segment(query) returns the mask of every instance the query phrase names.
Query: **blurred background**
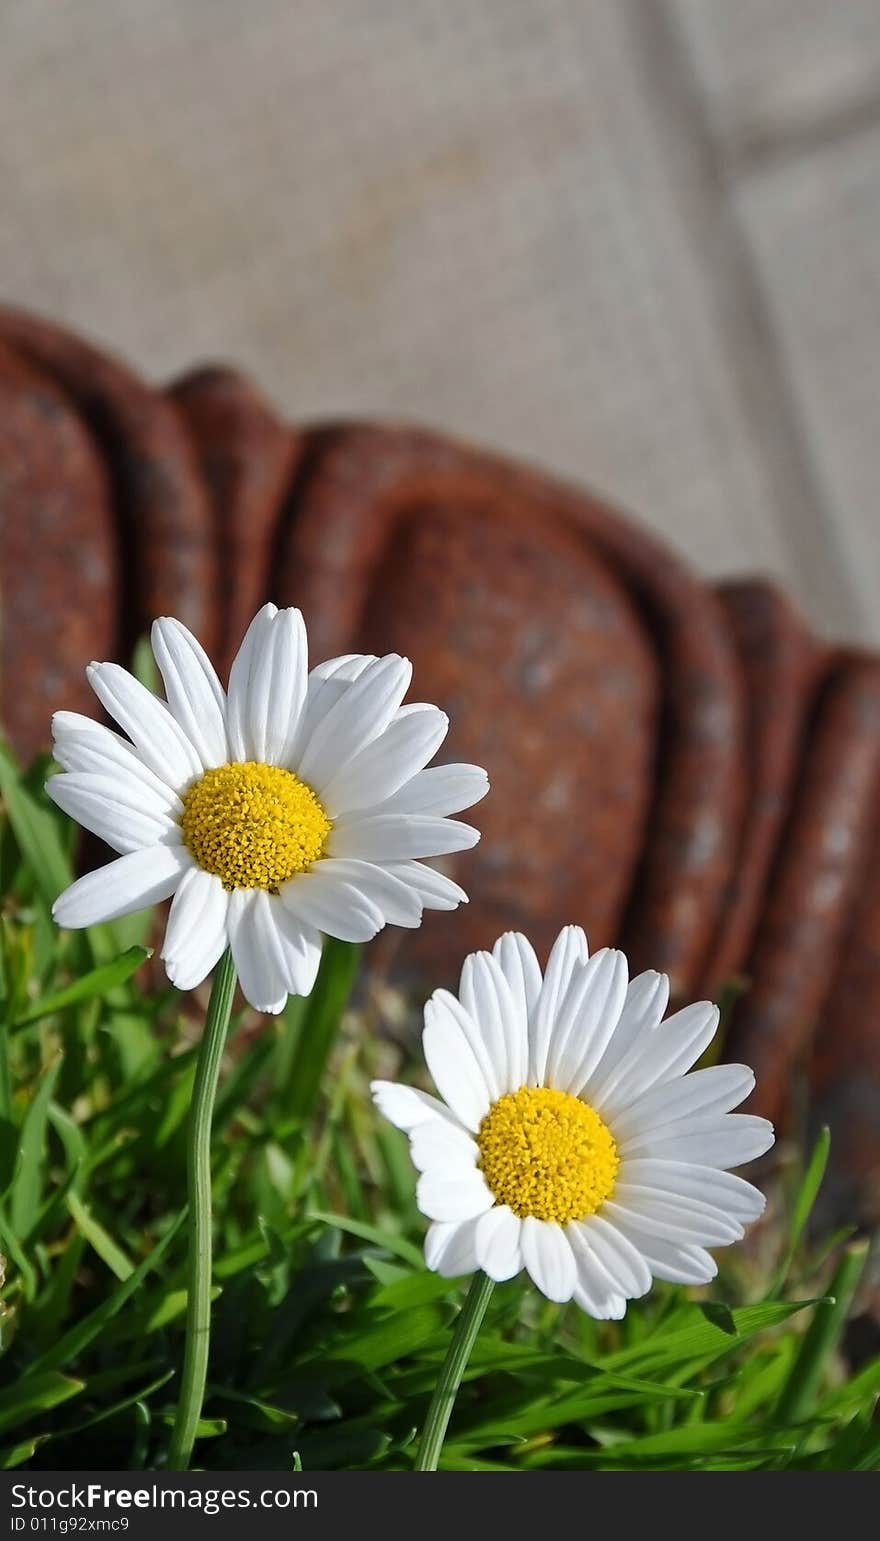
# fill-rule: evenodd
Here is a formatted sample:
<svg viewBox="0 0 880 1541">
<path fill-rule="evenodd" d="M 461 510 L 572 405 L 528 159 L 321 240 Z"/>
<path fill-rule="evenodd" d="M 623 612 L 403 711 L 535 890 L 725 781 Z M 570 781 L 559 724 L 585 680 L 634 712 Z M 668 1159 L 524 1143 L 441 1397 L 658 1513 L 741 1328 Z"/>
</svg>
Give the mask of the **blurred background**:
<svg viewBox="0 0 880 1541">
<path fill-rule="evenodd" d="M 300 420 L 351 413 L 413 417 L 541 462 L 607 494 L 685 551 L 705 574 L 763 570 L 782 579 L 820 632 L 879 641 L 876 403 L 880 378 L 880 7 L 877 0 L 297 0 L 78 0 L 6 0 L 0 25 L 0 281 L 4 298 L 89 333 L 163 381 L 201 359 L 222 357 L 250 370 L 285 414 Z"/>
</svg>

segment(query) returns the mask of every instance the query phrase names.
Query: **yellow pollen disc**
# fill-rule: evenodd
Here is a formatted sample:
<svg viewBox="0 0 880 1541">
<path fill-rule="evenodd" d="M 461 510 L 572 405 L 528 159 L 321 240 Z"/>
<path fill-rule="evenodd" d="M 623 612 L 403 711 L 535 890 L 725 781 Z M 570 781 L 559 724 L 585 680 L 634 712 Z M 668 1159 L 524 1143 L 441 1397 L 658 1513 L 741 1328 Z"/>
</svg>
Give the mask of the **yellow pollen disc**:
<svg viewBox="0 0 880 1541">
<path fill-rule="evenodd" d="M 524 1087 L 497 1100 L 482 1120 L 477 1137 L 481 1167 L 489 1187 L 499 1204 L 506 1204 L 521 1218 L 529 1216 L 563 1225 L 594 1213 L 613 1191 L 619 1164 L 616 1142 L 605 1124 L 592 1107 L 570 1094 L 547 1087 Z"/>
<path fill-rule="evenodd" d="M 314 791 L 290 771 L 260 762 L 231 763 L 207 771 L 183 794 L 182 830 L 185 844 L 203 869 L 220 877 L 226 889 L 259 888 L 273 891 L 296 874 L 306 871 L 321 856 L 332 825 Z"/>
</svg>

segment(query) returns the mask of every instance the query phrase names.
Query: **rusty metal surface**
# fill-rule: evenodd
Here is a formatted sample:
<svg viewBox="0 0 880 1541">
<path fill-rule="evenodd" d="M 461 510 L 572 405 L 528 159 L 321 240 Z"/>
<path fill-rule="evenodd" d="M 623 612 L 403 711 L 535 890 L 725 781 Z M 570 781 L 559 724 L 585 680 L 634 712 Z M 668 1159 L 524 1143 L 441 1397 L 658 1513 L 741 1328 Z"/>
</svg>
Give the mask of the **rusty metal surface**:
<svg viewBox="0 0 880 1541">
<path fill-rule="evenodd" d="M 735 974 L 746 988 L 734 1012 L 726 1052 L 756 1066 L 762 1110 L 784 1117 L 790 1090 L 808 1074 L 815 1090 L 814 1115 L 832 1121 L 835 1157 L 829 1192 L 837 1213 L 878 1220 L 880 1204 L 880 658 L 828 651 L 775 588 L 754 580 L 711 589 L 659 543 L 593 496 L 514 463 L 420 429 L 351 423 L 303 430 L 284 425 L 247 379 L 231 369 L 197 369 L 161 393 L 77 338 L 34 318 L 0 309 L 0 514 L 2 518 L 2 718 L 24 756 L 45 744 L 54 707 L 93 709 L 81 669 L 91 655 L 128 659 L 132 642 L 156 612 L 180 614 L 224 665 L 253 611 L 265 597 L 304 607 L 313 660 L 352 648 L 407 651 L 416 663 L 415 692 L 446 707 L 454 724 L 443 756 L 478 760 L 489 768 L 493 793 L 473 814 L 484 841 L 450 865 L 471 893 L 471 904 L 454 915 L 431 916 L 396 954 L 393 930 L 370 955 L 433 984 L 454 974 L 465 951 L 521 925 L 545 952 L 560 923 L 582 921 L 596 946 L 614 940 L 627 947 L 632 966 L 668 969 L 679 997 L 715 992 Z"/>
<path fill-rule="evenodd" d="M 755 934 L 770 868 L 779 842 L 801 756 L 806 722 L 826 652 L 809 633 L 801 617 L 777 587 L 766 581 L 754 580 L 720 585 L 717 591 L 735 642 L 745 685 L 748 760 L 746 810 L 740 843 L 700 992 L 714 998 L 746 965 Z"/>
<path fill-rule="evenodd" d="M 214 366 L 192 371 L 173 384 L 168 394 L 183 416 L 197 450 L 201 472 L 211 497 L 219 558 L 219 602 L 217 664 L 224 676 L 250 619 L 272 590 L 275 540 L 283 505 L 303 447 L 303 435 L 283 424 L 250 380 L 235 370 Z"/>
<path fill-rule="evenodd" d="M 786 1112 L 795 1074 L 804 1067 L 834 976 L 865 872 L 866 859 L 876 821 L 880 788 L 880 659 L 846 658 L 834 662 L 818 699 L 783 840 L 768 889 L 749 966 L 749 985 L 734 1013 L 727 1048 L 729 1057 L 750 1063 L 758 1076 L 753 1106 L 773 1119 Z"/>
<path fill-rule="evenodd" d="M 145 385 L 128 368 L 63 329 L 25 313 L 0 306 L 0 339 L 55 379 L 72 398 L 103 450 L 113 489 L 117 526 L 122 546 L 121 647 L 129 646 L 157 614 L 174 614 L 196 631 L 210 649 L 215 646 L 217 626 L 217 559 L 209 501 L 190 440 L 176 409 L 158 392 Z"/>
<path fill-rule="evenodd" d="M 14 748 L 26 761 L 47 744 L 50 716 L 56 708 L 90 711 L 95 703 L 83 672 L 90 659 L 110 655 L 115 649 L 118 554 L 108 482 L 99 452 L 74 406 L 52 380 L 0 345 L 0 549 L 2 556 L 2 608 L 0 612 L 0 718 Z"/>
<path fill-rule="evenodd" d="M 638 871 L 633 877 L 623 936 L 636 968 L 654 966 L 670 971 L 677 994 L 694 986 L 712 937 L 734 859 L 745 789 L 742 687 L 734 651 L 717 600 L 666 549 L 597 500 L 516 465 L 422 431 L 350 425 L 313 437 L 293 516 L 281 546 L 281 573 L 295 579 L 295 591 L 317 623 L 318 646 L 326 652 L 369 642 L 363 627 L 384 551 L 402 522 L 418 513 L 428 521 L 437 507 L 491 509 L 511 525 L 532 530 L 538 543 L 548 529 L 565 529 L 587 558 L 599 557 L 627 591 L 653 641 L 661 677 L 662 717 L 658 739 L 651 744 L 655 781 Z M 491 690 L 492 659 L 474 658 L 471 691 Z M 482 576 L 488 591 L 494 578 L 490 554 Z"/>
</svg>

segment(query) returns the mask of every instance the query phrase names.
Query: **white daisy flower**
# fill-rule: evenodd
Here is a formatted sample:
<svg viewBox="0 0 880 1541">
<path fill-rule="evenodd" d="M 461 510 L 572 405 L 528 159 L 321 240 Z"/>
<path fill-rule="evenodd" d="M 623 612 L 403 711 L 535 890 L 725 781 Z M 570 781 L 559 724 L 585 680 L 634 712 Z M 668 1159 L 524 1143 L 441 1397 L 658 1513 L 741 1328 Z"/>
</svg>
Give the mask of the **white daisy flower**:
<svg viewBox="0 0 880 1541">
<path fill-rule="evenodd" d="M 691 1005 L 663 1021 L 670 988 L 666 976 L 649 970 L 629 982 L 625 955 L 606 948 L 590 958 L 582 929 L 569 925 L 553 946 L 544 976 L 528 939 L 509 931 L 487 952 L 473 953 L 464 962 L 458 997 L 438 989 L 426 1005 L 423 1044 L 427 1065 L 443 1101 L 403 1084 L 375 1081 L 371 1090 L 381 1113 L 410 1136 L 412 1161 L 420 1173 L 416 1202 L 431 1222 L 424 1248 L 428 1267 L 449 1278 L 481 1269 L 494 1280 L 510 1279 L 523 1268 L 548 1299 L 574 1302 L 596 1319 L 623 1317 L 627 1300 L 645 1295 L 653 1278 L 698 1285 L 713 1279 L 718 1269 L 707 1248 L 734 1243 L 763 1211 L 765 1199 L 752 1185 L 726 1170 L 762 1155 L 774 1143 L 773 1125 L 758 1116 L 730 1114 L 754 1087 L 754 1073 L 743 1065 L 721 1065 L 687 1074 L 715 1035 L 720 1013 L 708 1001 Z"/>
<path fill-rule="evenodd" d="M 310 993 L 320 960 L 321 934 L 363 943 L 388 923 L 415 928 L 425 909 L 452 910 L 468 898 L 461 888 L 421 860 L 470 848 L 479 840 L 478 830 L 448 817 L 482 799 L 489 787 L 485 771 L 469 764 L 425 768 L 446 737 L 449 719 L 435 705 L 401 705 L 413 672 L 408 659 L 347 654 L 308 671 L 306 629 L 300 611 L 267 605 L 256 614 L 232 666 L 226 694 L 200 644 L 180 622 L 163 617 L 152 626 L 152 646 L 168 699 L 163 703 L 116 663 L 93 663 L 86 672 L 97 697 L 127 738 L 79 714 L 61 711 L 53 716 L 54 755 L 64 772 L 51 778 L 46 790 L 58 806 L 120 853 L 119 859 L 77 880 L 57 900 L 52 913 L 60 926 L 78 928 L 117 918 L 173 896 L 162 954 L 169 978 L 182 991 L 198 986 L 230 945 L 243 993 L 256 1009 L 277 1014 L 289 995 Z"/>
</svg>

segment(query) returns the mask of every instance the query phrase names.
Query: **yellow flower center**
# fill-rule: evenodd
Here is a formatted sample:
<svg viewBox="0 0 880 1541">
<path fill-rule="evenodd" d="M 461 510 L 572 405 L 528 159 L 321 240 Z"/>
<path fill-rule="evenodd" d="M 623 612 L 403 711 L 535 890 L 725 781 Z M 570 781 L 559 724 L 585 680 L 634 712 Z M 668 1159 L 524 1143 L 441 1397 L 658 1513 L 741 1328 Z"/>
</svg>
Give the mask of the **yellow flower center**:
<svg viewBox="0 0 880 1541">
<path fill-rule="evenodd" d="M 523 1087 L 496 1100 L 482 1120 L 477 1137 L 481 1167 L 489 1187 L 499 1204 L 507 1204 L 521 1219 L 528 1216 L 564 1224 L 593 1214 L 612 1193 L 619 1164 L 616 1142 L 605 1124 L 592 1107 L 570 1094 L 547 1087 Z"/>
<path fill-rule="evenodd" d="M 315 793 L 290 770 L 251 761 L 227 764 L 205 772 L 183 795 L 182 830 L 185 844 L 203 869 L 221 878 L 224 888 L 259 888 L 274 891 L 294 875 L 304 872 L 321 857 L 332 825 Z"/>
</svg>

